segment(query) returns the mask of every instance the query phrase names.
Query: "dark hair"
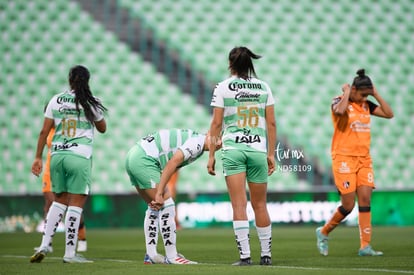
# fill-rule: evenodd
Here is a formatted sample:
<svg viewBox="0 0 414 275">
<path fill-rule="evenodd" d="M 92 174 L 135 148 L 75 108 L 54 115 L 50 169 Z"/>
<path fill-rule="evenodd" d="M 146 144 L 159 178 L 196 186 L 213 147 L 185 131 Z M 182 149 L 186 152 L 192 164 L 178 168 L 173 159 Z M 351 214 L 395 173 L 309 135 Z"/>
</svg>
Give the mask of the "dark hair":
<svg viewBox="0 0 414 275">
<path fill-rule="evenodd" d="M 365 74 L 365 69 L 359 69 L 357 72 L 358 77 L 357 75 L 354 79 L 352 85 L 356 87 L 356 89 L 373 88 L 372 82 L 370 78 L 366 75 Z"/>
<path fill-rule="evenodd" d="M 78 116 L 80 115 L 79 104 L 82 106 L 86 117 L 89 122 L 94 123 L 95 119 L 95 115 L 92 109 L 92 106 L 95 110 L 99 109 L 104 112 L 108 109 L 102 105 L 101 102 L 94 97 L 89 87 L 89 81 L 90 75 L 89 70 L 85 67 L 81 65 L 76 65 L 70 69 L 69 74 L 69 83 L 72 90 L 73 88 L 75 95 L 75 99 L 76 109 L 78 112 Z"/>
<path fill-rule="evenodd" d="M 262 57 L 255 54 L 246 47 L 235 47 L 230 51 L 229 56 L 229 68 L 232 73 L 236 73 L 240 78 L 247 79 L 253 76 L 257 77 L 252 61 L 252 59 L 258 59 Z"/>
</svg>

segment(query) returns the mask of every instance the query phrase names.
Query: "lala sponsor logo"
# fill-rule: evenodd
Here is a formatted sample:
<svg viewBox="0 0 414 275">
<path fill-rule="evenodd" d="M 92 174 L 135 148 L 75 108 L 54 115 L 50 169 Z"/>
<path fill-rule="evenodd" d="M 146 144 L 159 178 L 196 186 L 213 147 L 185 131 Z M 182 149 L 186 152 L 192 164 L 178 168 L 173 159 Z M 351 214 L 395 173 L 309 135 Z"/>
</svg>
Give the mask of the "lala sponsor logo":
<svg viewBox="0 0 414 275">
<path fill-rule="evenodd" d="M 260 143 L 261 141 L 260 136 L 256 134 L 257 135 L 250 135 L 251 130 L 245 129 L 243 129 L 243 136 L 236 136 L 235 141 L 237 143 L 247 143 L 245 144 Z"/>
</svg>

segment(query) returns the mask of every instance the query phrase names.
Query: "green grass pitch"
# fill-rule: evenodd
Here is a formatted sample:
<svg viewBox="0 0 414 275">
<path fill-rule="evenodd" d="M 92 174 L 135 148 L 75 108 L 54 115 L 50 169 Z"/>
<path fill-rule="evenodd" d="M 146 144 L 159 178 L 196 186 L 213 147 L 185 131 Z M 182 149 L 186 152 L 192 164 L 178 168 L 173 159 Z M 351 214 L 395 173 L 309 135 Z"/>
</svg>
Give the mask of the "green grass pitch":
<svg viewBox="0 0 414 275">
<path fill-rule="evenodd" d="M 40 245 L 41 235 L 37 233 L 0 233 L 0 274 L 145 274 L 249 274 L 290 274 L 401 274 L 414 274 L 414 227 L 374 227 L 373 240 L 372 244 L 374 248 L 385 252 L 383 257 L 360 257 L 356 255 L 359 245 L 359 233 L 357 227 L 350 227 L 340 226 L 330 236 L 329 256 L 323 257 L 316 251 L 315 227 L 307 226 L 279 226 L 273 225 L 273 266 L 259 266 L 259 247 L 256 231 L 251 227 L 250 234 L 253 266 L 244 267 L 230 266 L 238 257 L 232 228 L 183 229 L 178 231 L 177 240 L 178 250 L 191 260 L 198 261 L 199 265 L 178 266 L 174 265 L 143 265 L 144 250 L 143 229 L 91 229 L 87 230 L 88 250 L 84 256 L 95 261 L 88 264 L 63 264 L 62 259 L 64 251 L 64 233 L 57 233 L 54 239 L 54 252 L 50 254 L 40 263 L 29 263 L 29 258 L 33 253 L 33 247 Z M 159 252 L 164 254 L 163 247 L 159 244 Z"/>
</svg>

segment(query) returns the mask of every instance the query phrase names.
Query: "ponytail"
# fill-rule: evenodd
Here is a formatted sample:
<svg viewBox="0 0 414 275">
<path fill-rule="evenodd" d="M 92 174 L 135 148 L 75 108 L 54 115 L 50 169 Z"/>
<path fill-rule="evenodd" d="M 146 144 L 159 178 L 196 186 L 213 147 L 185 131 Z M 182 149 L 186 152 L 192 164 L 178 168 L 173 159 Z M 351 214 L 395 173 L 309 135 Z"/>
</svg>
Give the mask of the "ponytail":
<svg viewBox="0 0 414 275">
<path fill-rule="evenodd" d="M 247 79 L 253 77 L 251 76 L 257 77 L 252 60 L 253 59 L 258 59 L 262 57 L 254 53 L 246 47 L 235 47 L 230 51 L 229 56 L 229 68 L 232 74 L 236 74 L 243 79 Z"/>
<path fill-rule="evenodd" d="M 94 110 L 100 110 L 106 113 L 107 109 L 101 102 L 94 97 L 89 87 L 89 82 L 90 74 L 87 68 L 81 65 L 77 65 L 72 67 L 69 73 L 69 83 L 72 90 L 74 90 L 75 96 L 75 103 L 79 118 L 80 113 L 79 104 L 81 105 L 84 111 L 86 117 L 89 122 L 94 123 L 96 118 Z"/>
</svg>

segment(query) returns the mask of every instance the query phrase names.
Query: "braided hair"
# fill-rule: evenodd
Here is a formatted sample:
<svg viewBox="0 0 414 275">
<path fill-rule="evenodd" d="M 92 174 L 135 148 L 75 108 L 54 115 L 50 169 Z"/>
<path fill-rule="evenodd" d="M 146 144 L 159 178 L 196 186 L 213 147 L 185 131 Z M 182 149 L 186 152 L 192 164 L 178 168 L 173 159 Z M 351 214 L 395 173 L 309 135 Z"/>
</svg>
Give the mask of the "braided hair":
<svg viewBox="0 0 414 275">
<path fill-rule="evenodd" d="M 76 109 L 79 117 L 80 113 L 79 104 L 82 106 L 87 120 L 93 124 L 95 120 L 95 114 L 92 109 L 99 110 L 106 112 L 107 108 L 101 104 L 101 102 L 94 97 L 89 87 L 89 83 L 90 75 L 89 70 L 85 67 L 81 65 L 76 65 L 70 69 L 69 76 L 69 83 L 72 90 L 74 90 L 75 95 L 75 99 Z"/>
<path fill-rule="evenodd" d="M 229 56 L 229 69 L 232 74 L 237 74 L 240 78 L 247 79 L 253 77 L 251 76 L 257 77 L 252 61 L 252 59 L 258 59 L 262 56 L 255 54 L 250 50 L 246 47 L 235 47 L 230 51 Z"/>
</svg>

